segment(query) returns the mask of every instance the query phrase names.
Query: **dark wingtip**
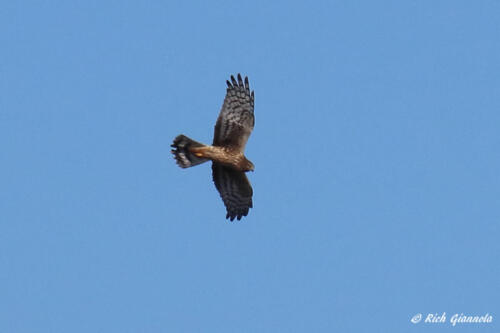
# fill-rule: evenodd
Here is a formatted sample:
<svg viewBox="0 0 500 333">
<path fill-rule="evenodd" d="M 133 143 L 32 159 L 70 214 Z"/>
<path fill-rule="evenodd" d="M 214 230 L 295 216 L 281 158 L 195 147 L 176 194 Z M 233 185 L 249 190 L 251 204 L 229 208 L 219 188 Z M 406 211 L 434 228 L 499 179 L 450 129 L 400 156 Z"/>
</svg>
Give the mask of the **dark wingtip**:
<svg viewBox="0 0 500 333">
<path fill-rule="evenodd" d="M 238 84 L 241 86 L 243 86 L 243 81 L 240 73 L 238 73 L 237 76 L 238 80 Z"/>
<path fill-rule="evenodd" d="M 239 221 L 244 217 L 247 216 L 249 211 L 248 209 L 243 209 L 245 210 L 234 212 L 227 212 L 226 217 L 226 219 L 230 220 L 232 223 L 235 219 Z"/>
<path fill-rule="evenodd" d="M 237 82 L 233 75 L 231 75 L 231 81 L 233 85 L 233 86 L 237 86 Z"/>
<path fill-rule="evenodd" d="M 246 76 L 244 81 L 245 87 L 247 87 L 248 89 L 249 85 L 249 81 L 247 76 Z"/>
<path fill-rule="evenodd" d="M 227 83 L 228 88 L 232 88 L 233 87 L 231 83 L 230 84 L 229 80 L 226 80 L 226 85 Z"/>
<path fill-rule="evenodd" d="M 230 220 L 232 223 L 238 216 L 238 214 L 236 214 L 233 212 L 227 212 L 226 217 L 226 219 Z M 240 219 L 239 217 L 238 220 Z"/>
</svg>

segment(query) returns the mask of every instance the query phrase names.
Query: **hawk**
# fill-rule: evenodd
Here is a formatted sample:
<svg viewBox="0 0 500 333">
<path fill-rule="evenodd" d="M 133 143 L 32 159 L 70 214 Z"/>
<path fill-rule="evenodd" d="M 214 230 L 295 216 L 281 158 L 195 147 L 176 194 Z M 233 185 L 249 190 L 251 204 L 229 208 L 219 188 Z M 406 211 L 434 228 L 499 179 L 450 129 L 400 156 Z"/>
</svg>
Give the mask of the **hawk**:
<svg viewBox="0 0 500 333">
<path fill-rule="evenodd" d="M 250 183 L 246 176 L 245 172 L 254 171 L 254 164 L 244 156 L 245 146 L 254 126 L 254 91 L 250 92 L 248 77 L 243 80 L 239 73 L 236 80 L 233 75 L 227 82 L 227 89 L 225 98 L 215 126 L 213 141 L 212 145 L 206 145 L 193 140 L 182 134 L 177 136 L 171 145 L 174 149 L 172 151 L 178 165 L 182 168 L 188 168 L 212 160 L 212 177 L 216 188 L 220 194 L 227 211 L 226 218 L 232 221 L 236 218 L 240 220 L 243 216 L 247 216 L 249 210 L 252 206 L 252 199 L 253 191 Z"/>
</svg>

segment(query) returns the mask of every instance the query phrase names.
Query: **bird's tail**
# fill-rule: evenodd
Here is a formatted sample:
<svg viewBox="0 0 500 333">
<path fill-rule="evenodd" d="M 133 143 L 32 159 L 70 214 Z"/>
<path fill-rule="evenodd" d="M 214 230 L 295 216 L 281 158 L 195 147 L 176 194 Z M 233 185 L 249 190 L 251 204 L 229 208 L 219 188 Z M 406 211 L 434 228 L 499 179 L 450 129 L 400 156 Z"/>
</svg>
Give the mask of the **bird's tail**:
<svg viewBox="0 0 500 333">
<path fill-rule="evenodd" d="M 209 159 L 196 156 L 195 154 L 190 151 L 191 148 L 204 147 L 205 145 L 193 140 L 189 138 L 184 135 L 178 135 L 174 140 L 171 147 L 176 148 L 171 150 L 175 157 L 177 164 L 182 168 L 186 168 L 194 166 L 205 162 L 209 160 Z"/>
</svg>

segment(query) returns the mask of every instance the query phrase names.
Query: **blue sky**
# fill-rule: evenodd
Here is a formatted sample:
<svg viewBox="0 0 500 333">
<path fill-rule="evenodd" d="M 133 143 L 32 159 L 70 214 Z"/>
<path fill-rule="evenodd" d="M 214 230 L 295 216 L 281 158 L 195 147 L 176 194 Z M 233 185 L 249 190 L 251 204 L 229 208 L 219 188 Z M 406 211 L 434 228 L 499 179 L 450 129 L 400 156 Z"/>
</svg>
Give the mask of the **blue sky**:
<svg viewBox="0 0 500 333">
<path fill-rule="evenodd" d="M 0 11 L 0 185 L 0 332 L 491 332 L 499 330 L 500 146 L 500 1 L 453 1 L 344 1 L 288 2 L 186 1 L 32 1 L 4 2 Z M 256 126 L 245 151 L 257 168 L 249 177 L 254 189 L 254 209 L 239 223 L 226 222 L 224 206 L 212 182 L 209 163 L 185 171 L 177 167 L 169 151 L 172 138 L 181 133 L 209 144 L 225 92 L 225 80 L 237 72 L 248 76 L 255 93 Z M 443 312 L 493 316 L 492 324 L 411 324 L 412 315 Z"/>
</svg>

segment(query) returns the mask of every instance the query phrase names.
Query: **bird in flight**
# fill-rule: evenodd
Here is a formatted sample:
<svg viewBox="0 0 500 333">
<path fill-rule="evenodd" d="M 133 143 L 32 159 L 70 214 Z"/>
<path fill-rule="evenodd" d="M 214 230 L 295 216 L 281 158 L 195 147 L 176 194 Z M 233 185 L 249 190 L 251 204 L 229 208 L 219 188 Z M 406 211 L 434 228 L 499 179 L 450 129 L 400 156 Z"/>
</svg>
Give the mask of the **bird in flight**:
<svg viewBox="0 0 500 333">
<path fill-rule="evenodd" d="M 249 210 L 252 206 L 252 199 L 253 191 L 251 185 L 246 176 L 245 172 L 254 170 L 254 164 L 244 156 L 245 146 L 254 126 L 254 91 L 250 92 L 248 77 L 243 80 L 239 73 L 236 79 L 231 75 L 231 81 L 227 81 L 226 95 L 215 126 L 213 141 L 212 145 L 206 145 L 193 140 L 182 134 L 177 136 L 171 145 L 173 154 L 178 165 L 182 168 L 188 168 L 212 160 L 212 175 L 213 181 L 223 201 L 227 211 L 226 218 L 232 221 L 236 218 L 240 220 L 243 216 L 247 216 Z"/>
</svg>

